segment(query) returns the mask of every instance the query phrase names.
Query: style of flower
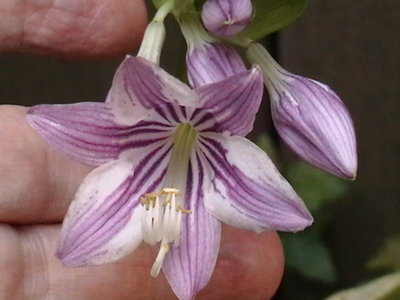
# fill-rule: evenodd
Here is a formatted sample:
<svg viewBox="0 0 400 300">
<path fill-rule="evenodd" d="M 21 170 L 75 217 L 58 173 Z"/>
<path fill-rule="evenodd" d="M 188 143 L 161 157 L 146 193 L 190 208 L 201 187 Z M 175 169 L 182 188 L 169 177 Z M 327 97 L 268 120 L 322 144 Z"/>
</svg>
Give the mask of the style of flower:
<svg viewBox="0 0 400 300">
<path fill-rule="evenodd" d="M 259 232 L 267 230 L 299 231 L 312 224 L 312 218 L 301 200 L 262 150 L 243 137 L 250 132 L 262 97 L 263 86 L 261 73 L 257 67 L 212 84 L 202 86 L 193 90 L 146 59 L 128 56 L 118 69 L 105 103 L 80 103 L 68 105 L 38 105 L 29 110 L 28 120 L 49 143 L 80 162 L 98 167 L 89 174 L 77 192 L 64 221 L 57 255 L 66 266 L 94 265 L 115 261 L 131 252 L 143 241 L 152 245 L 160 242 L 160 249 L 150 273 L 156 277 L 161 268 L 175 293 L 181 299 L 193 299 L 209 280 L 216 262 L 220 240 L 220 221 L 241 228 Z"/>
</svg>

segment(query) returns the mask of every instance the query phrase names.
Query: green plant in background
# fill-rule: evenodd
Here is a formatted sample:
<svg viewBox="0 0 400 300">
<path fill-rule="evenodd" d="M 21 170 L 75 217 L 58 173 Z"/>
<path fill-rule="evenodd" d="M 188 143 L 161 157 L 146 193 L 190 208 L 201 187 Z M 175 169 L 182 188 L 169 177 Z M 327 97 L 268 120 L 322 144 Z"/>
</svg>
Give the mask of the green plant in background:
<svg viewBox="0 0 400 300">
<path fill-rule="evenodd" d="M 319 289 L 309 288 L 307 284 L 296 287 L 295 291 L 292 286 L 288 291 L 282 291 L 280 298 L 287 299 L 291 299 L 294 295 L 299 293 L 299 289 L 305 289 L 304 293 L 311 299 L 319 299 L 320 295 L 329 293 L 331 287 L 337 280 L 337 274 L 330 250 L 325 240 L 326 234 L 332 220 L 332 208 L 342 199 L 346 196 L 349 187 L 347 182 L 317 169 L 308 164 L 301 162 L 294 162 L 283 167 L 285 175 L 309 208 L 313 215 L 315 220 L 314 225 L 305 231 L 294 234 L 280 233 L 285 251 L 286 269 L 285 281 L 291 282 L 296 281 L 299 277 L 306 282 L 309 281 L 313 287 L 319 286 Z M 278 152 L 273 142 L 266 134 L 262 134 L 257 138 L 257 143 L 276 163 L 279 166 Z"/>
<path fill-rule="evenodd" d="M 314 216 L 315 221 L 313 226 L 302 232 L 295 234 L 280 233 L 285 252 L 286 266 L 286 272 L 283 286 L 280 293 L 275 297 L 279 299 L 321 299 L 327 297 L 326 300 L 400 300 L 400 235 L 386 237 L 382 246 L 366 265 L 366 269 L 372 272 L 392 272 L 357 286 L 337 292 L 329 296 L 336 287 L 339 280 L 330 248 L 326 240 L 333 216 L 332 211 L 341 199 L 345 198 L 349 188 L 348 182 L 328 174 L 302 162 L 293 162 L 283 166 L 279 159 L 279 153 L 270 137 L 266 134 L 261 134 L 257 140 L 257 144 L 285 171 L 284 173 L 290 182 L 302 198 Z"/>
<path fill-rule="evenodd" d="M 341 291 L 330 296 L 327 300 L 362 300 L 366 299 L 377 300 L 396 300 L 400 299 L 400 235 L 395 235 L 386 237 L 382 246 L 366 265 L 367 269 L 371 271 L 388 271 L 393 272 L 356 287 Z"/>
<path fill-rule="evenodd" d="M 367 268 L 372 271 L 400 271 L 400 235 L 394 235 L 385 238 L 384 243 L 380 250 L 377 253 L 367 264 Z"/>
</svg>

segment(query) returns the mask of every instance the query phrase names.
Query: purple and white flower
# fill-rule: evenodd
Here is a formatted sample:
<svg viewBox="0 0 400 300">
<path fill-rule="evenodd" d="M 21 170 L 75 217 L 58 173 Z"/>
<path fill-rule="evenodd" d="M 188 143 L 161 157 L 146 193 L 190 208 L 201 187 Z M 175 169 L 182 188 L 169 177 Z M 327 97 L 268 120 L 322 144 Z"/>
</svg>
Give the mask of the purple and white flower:
<svg viewBox="0 0 400 300">
<path fill-rule="evenodd" d="M 251 20 L 253 15 L 253 8 L 251 0 L 207 0 L 203 6 L 201 15 L 204 26 L 212 33 L 218 36 L 229 37 L 237 34 L 247 27 Z"/>
<path fill-rule="evenodd" d="M 248 46 L 247 55 L 250 61 L 260 66 L 264 74 L 265 83 L 270 95 L 272 115 L 275 127 L 283 140 L 301 157 L 308 162 L 328 172 L 347 179 L 354 179 L 357 172 L 357 155 L 355 134 L 352 119 L 344 104 L 334 91 L 326 85 L 311 79 L 289 73 L 280 66 L 276 62 L 262 45 L 253 42 Z"/>
<path fill-rule="evenodd" d="M 262 97 L 263 86 L 261 71 L 256 67 L 219 82 L 192 89 L 147 60 L 128 56 L 119 68 L 105 103 L 80 103 L 68 105 L 39 105 L 30 109 L 28 117 L 30 122 L 50 144 L 80 162 L 98 167 L 89 174 L 77 192 L 64 221 L 57 254 L 67 266 L 94 265 L 115 261 L 133 251 L 143 241 L 150 244 L 160 243 L 160 251 L 150 272 L 155 277 L 162 268 L 175 293 L 181 299 L 193 299 L 209 280 L 218 255 L 220 239 L 220 221 L 234 226 L 259 232 L 266 230 L 300 231 L 312 223 L 312 218 L 301 200 L 262 150 L 243 137 L 250 132 Z"/>
</svg>

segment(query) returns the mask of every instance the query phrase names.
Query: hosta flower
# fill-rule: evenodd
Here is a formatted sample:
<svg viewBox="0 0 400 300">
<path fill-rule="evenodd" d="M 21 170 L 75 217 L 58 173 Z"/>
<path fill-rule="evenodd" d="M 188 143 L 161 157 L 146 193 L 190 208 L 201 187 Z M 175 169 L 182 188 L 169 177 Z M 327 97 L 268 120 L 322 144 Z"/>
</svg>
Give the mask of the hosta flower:
<svg viewBox="0 0 400 300">
<path fill-rule="evenodd" d="M 29 121 L 49 143 L 82 163 L 97 166 L 85 179 L 71 205 L 64 221 L 57 254 L 67 266 L 102 264 L 114 261 L 133 251 L 140 243 L 161 244 L 151 272 L 154 277 L 162 270 L 179 299 L 193 299 L 196 294 L 209 280 L 217 258 L 220 240 L 220 221 L 238 227 L 256 231 L 271 230 L 298 231 L 311 224 L 312 218 L 303 203 L 263 151 L 242 136 L 250 132 L 262 95 L 262 76 L 256 67 L 221 81 L 192 90 L 154 64 L 142 58 L 127 57 L 116 73 L 113 84 L 105 103 L 80 103 L 68 105 L 38 105 L 29 111 Z"/>
<path fill-rule="evenodd" d="M 228 37 L 235 35 L 247 27 L 251 20 L 253 13 L 253 9 L 251 0 L 208 0 L 204 3 L 201 16 L 204 26 L 215 35 Z"/>
<path fill-rule="evenodd" d="M 246 67 L 242 59 L 235 49 L 230 46 L 219 41 L 212 37 L 205 31 L 200 22 L 197 15 L 183 16 L 180 20 L 180 25 L 188 47 L 187 51 L 186 60 L 189 81 L 192 86 L 195 87 L 223 80 L 232 75 L 245 71 Z"/>
<path fill-rule="evenodd" d="M 264 47 L 256 43 L 251 43 L 247 51 L 248 56 L 250 61 L 259 65 L 263 71 L 266 85 L 270 95 L 272 115 L 275 127 L 282 138 L 298 155 L 308 162 L 324 170 L 344 178 L 354 179 L 357 171 L 357 157 L 354 127 L 349 113 L 344 104 L 334 91 L 326 85 L 311 79 L 289 73 L 276 63 Z"/>
</svg>

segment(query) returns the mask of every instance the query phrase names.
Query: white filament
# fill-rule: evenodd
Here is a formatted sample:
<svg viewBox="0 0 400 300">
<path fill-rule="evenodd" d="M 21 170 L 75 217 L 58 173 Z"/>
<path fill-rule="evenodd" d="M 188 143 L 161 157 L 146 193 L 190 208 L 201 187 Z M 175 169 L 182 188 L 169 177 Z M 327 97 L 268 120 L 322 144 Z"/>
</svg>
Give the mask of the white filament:
<svg viewBox="0 0 400 300">
<path fill-rule="evenodd" d="M 182 218 L 182 212 L 189 212 L 183 209 L 182 209 L 177 198 L 177 194 L 179 194 L 179 190 L 171 188 L 165 188 L 159 193 L 146 195 L 142 200 L 143 207 L 142 226 L 142 230 L 144 242 L 153 245 L 161 241 L 159 252 L 151 270 L 151 276 L 156 277 L 159 273 L 164 259 L 169 249 L 169 244 L 173 243 L 175 247 L 179 246 Z"/>
</svg>

